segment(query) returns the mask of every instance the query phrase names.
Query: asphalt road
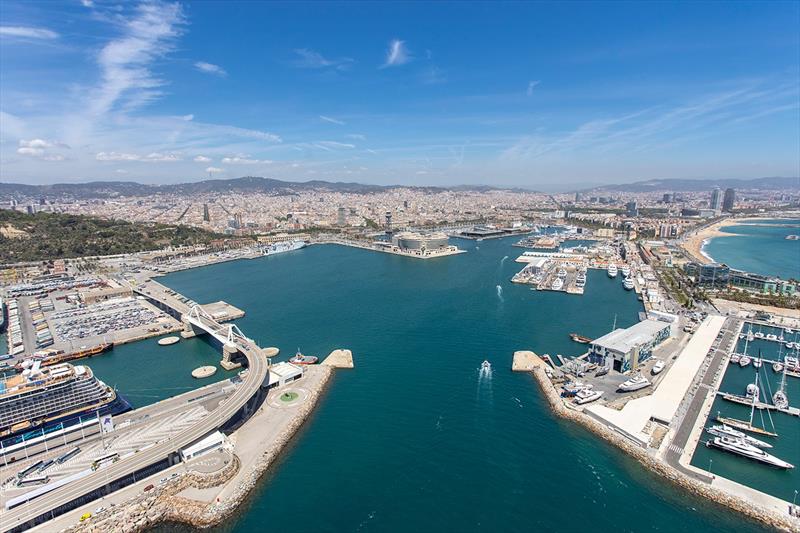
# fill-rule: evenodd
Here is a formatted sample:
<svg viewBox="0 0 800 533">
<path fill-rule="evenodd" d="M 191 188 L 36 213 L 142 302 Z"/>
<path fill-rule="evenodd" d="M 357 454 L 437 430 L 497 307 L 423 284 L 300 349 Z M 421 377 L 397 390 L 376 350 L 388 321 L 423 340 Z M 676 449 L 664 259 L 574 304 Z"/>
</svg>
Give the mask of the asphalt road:
<svg viewBox="0 0 800 533">
<path fill-rule="evenodd" d="M 723 326 L 721 340 L 713 342 L 712 349 L 714 350 L 710 365 L 704 370 L 704 374 L 700 381 L 700 386 L 694 395 L 673 439 L 665 455 L 666 463 L 685 474 L 705 482 L 711 483 L 711 477 L 696 472 L 686 468 L 678 462 L 694 428 L 709 390 L 713 390 L 713 384 L 716 378 L 716 372 L 721 366 L 725 357 L 735 345 L 738 326 L 738 320 L 729 317 Z"/>
</svg>

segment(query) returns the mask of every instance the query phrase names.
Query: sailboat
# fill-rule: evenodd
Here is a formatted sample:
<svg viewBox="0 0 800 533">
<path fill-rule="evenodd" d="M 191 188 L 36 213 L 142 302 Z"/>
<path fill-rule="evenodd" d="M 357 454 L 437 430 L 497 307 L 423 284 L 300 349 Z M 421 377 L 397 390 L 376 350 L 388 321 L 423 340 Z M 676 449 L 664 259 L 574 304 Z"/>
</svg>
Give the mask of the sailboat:
<svg viewBox="0 0 800 533">
<path fill-rule="evenodd" d="M 780 386 L 779 388 L 773 395 L 773 404 L 779 409 L 787 409 L 789 406 L 789 402 L 788 397 L 786 393 L 786 369 L 784 365 Z M 778 356 L 779 354 L 779 360 L 781 357 L 781 351 L 779 348 Z"/>
<path fill-rule="evenodd" d="M 778 434 L 753 425 L 753 421 L 756 403 L 759 399 L 760 394 L 758 391 L 758 380 L 759 376 L 757 371 L 754 386 L 756 393 L 752 395 L 751 410 L 749 421 L 745 421 L 733 418 L 723 417 L 718 413 L 716 419 L 717 421 L 732 427 L 750 432 L 768 436 L 777 437 Z"/>
</svg>

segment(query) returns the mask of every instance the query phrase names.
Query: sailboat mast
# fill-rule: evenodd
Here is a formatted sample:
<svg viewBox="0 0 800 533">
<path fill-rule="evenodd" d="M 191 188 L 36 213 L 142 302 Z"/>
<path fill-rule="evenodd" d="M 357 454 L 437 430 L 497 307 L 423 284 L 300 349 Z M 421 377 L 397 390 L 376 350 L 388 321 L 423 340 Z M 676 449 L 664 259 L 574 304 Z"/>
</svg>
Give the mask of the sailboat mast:
<svg viewBox="0 0 800 533">
<path fill-rule="evenodd" d="M 761 395 L 758 386 L 758 372 L 756 372 L 755 385 L 755 389 L 751 406 L 750 422 L 750 426 L 752 427 L 754 415 L 755 406 L 757 398 Z"/>
</svg>

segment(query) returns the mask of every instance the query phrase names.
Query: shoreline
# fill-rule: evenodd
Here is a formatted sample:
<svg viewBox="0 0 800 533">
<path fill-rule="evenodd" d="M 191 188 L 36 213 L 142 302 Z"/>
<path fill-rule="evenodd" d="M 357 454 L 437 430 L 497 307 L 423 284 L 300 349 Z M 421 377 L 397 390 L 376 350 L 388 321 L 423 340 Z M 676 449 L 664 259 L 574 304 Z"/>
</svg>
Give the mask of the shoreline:
<svg viewBox="0 0 800 533">
<path fill-rule="evenodd" d="M 672 483 L 694 494 L 736 511 L 757 522 L 783 531 L 796 532 L 800 531 L 800 523 L 776 514 L 771 510 L 696 480 L 674 469 L 665 462 L 655 458 L 620 435 L 596 420 L 581 412 L 567 407 L 558 395 L 550 380 L 541 367 L 537 366 L 532 369 L 532 373 L 554 414 L 559 417 L 573 421 L 617 447 L 655 474 L 665 478 Z"/>
<path fill-rule="evenodd" d="M 114 508 L 113 514 L 93 518 L 68 527 L 63 530 L 72 533 L 88 531 L 120 531 L 126 533 L 148 531 L 155 527 L 179 523 L 197 529 L 208 529 L 219 525 L 234 514 L 247 500 L 293 441 L 294 437 L 312 415 L 321 398 L 327 391 L 336 368 L 325 364 L 315 365 L 315 371 L 319 373 L 316 383 L 310 384 L 305 401 L 284 425 L 276 436 L 263 446 L 258 443 L 258 452 L 246 458 L 246 450 L 232 449 L 230 463 L 222 470 L 208 474 L 192 472 L 180 476 L 173 482 L 158 486 L 149 492 L 141 492 Z M 271 396 L 267 396 L 260 410 L 240 428 L 230 435 L 234 441 L 246 430 L 254 430 L 259 418 L 275 410 L 268 403 Z M 216 493 L 209 502 L 182 495 L 187 491 L 205 491 Z M 302 387 L 306 383 L 301 380 L 296 383 Z M 277 391 L 284 391 L 286 387 L 282 387 Z M 249 441 L 244 438 L 243 445 Z"/>
<path fill-rule="evenodd" d="M 706 245 L 714 238 L 730 236 L 735 236 L 736 234 L 724 231 L 724 228 L 737 225 L 748 225 L 759 226 L 758 222 L 776 220 L 795 220 L 795 218 L 778 216 L 768 217 L 757 217 L 737 218 L 729 216 L 719 221 L 688 236 L 681 246 L 692 258 L 702 263 L 715 262 L 714 258 L 709 255 L 705 250 Z M 768 225 L 760 224 L 764 226 L 773 227 L 774 225 Z"/>
</svg>

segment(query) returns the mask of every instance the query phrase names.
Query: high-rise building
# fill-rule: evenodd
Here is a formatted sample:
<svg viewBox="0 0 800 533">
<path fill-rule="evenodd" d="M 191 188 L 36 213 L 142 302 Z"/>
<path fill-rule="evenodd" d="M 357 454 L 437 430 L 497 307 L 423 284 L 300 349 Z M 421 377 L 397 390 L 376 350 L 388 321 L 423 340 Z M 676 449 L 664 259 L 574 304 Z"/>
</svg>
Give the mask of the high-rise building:
<svg viewBox="0 0 800 533">
<path fill-rule="evenodd" d="M 392 213 L 387 211 L 385 214 L 385 230 L 387 234 L 393 233 L 392 232 Z"/>
<path fill-rule="evenodd" d="M 347 224 L 346 215 L 346 211 L 345 207 L 340 206 L 338 209 L 337 218 L 337 225 L 340 226 L 344 226 Z"/>
<path fill-rule="evenodd" d="M 672 201 L 672 195 L 669 193 L 664 193 L 663 196 L 663 200 L 662 198 L 663 203 L 671 203 Z"/>
<path fill-rule="evenodd" d="M 716 210 L 720 210 L 722 206 L 722 192 L 720 188 L 716 186 L 711 193 L 710 208 Z"/>
<path fill-rule="evenodd" d="M 206 222 L 210 222 L 210 217 L 208 205 L 209 204 L 205 203 L 203 205 L 203 221 Z"/>
<path fill-rule="evenodd" d="M 576 203 L 580 202 L 582 198 L 581 199 L 581 194 L 580 192 L 576 192 L 575 195 L 574 200 Z"/>
<path fill-rule="evenodd" d="M 630 217 L 633 217 L 638 216 L 638 209 L 637 202 L 635 201 L 629 201 L 626 205 L 626 215 Z"/>
<path fill-rule="evenodd" d="M 735 204 L 735 190 L 732 188 L 727 188 L 725 191 L 723 200 L 722 205 L 722 210 L 726 212 L 732 212 Z"/>
</svg>

